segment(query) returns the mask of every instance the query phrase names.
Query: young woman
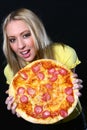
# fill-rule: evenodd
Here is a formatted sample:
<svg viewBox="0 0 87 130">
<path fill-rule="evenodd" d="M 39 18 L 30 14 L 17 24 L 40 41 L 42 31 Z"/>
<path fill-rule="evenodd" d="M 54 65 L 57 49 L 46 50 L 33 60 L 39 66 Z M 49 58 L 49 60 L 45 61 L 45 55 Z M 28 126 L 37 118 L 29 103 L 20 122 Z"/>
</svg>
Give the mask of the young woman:
<svg viewBox="0 0 87 130">
<path fill-rule="evenodd" d="M 33 12 L 27 9 L 23 8 L 14 11 L 9 14 L 4 21 L 3 26 L 3 50 L 7 60 L 7 64 L 4 70 L 4 73 L 6 78 L 7 84 L 10 84 L 13 77 L 17 71 L 31 62 L 37 59 L 45 58 L 54 59 L 60 62 L 65 65 L 74 72 L 75 72 L 75 67 L 82 62 L 79 60 L 77 55 L 74 49 L 71 47 L 65 44 L 59 43 L 53 43 L 49 37 L 48 37 L 45 29 L 42 22 L 41 21 Z M 49 125 L 44 129 L 53 128 L 58 129 L 58 128 L 62 130 L 70 128 L 72 130 L 85 130 L 85 128 L 82 116 L 82 108 L 79 100 L 78 103 L 74 111 L 65 121 L 65 118 L 62 122 L 62 123 L 55 125 Z M 8 96 L 5 103 L 7 104 L 7 109 L 12 111 L 13 115 L 15 112 L 15 111 L 17 104 L 14 104 L 13 101 L 14 101 L 13 97 L 10 97 Z M 74 74 L 73 76 L 78 78 L 73 82 L 75 83 L 74 89 L 77 88 L 80 90 L 82 87 L 82 81 L 80 78 L 79 80 L 77 74 Z M 81 95 L 79 91 L 77 94 L 79 96 Z M 39 127 L 44 127 L 43 125 L 39 125 Z"/>
</svg>

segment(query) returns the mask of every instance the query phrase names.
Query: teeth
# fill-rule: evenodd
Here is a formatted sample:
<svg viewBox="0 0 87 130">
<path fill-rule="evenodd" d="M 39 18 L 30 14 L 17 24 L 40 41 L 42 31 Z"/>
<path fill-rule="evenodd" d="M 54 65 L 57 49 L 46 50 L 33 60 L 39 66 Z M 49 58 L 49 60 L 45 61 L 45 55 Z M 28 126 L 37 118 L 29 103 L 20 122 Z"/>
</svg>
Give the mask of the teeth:
<svg viewBox="0 0 87 130">
<path fill-rule="evenodd" d="M 28 53 L 28 51 L 25 51 L 20 53 L 23 54 L 23 55 Z"/>
</svg>

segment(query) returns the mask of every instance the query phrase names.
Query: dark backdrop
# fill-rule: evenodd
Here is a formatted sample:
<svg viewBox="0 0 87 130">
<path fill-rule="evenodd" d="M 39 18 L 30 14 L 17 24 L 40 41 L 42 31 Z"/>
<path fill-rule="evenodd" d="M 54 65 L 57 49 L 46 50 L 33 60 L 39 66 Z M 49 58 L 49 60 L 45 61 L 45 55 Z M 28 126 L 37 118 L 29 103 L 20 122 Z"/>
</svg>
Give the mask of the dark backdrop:
<svg viewBox="0 0 87 130">
<path fill-rule="evenodd" d="M 16 117 L 16 115 L 13 116 L 9 110 L 8 112 L 4 102 L 7 95 L 5 94 L 5 90 L 7 90 L 7 86 L 5 83 L 5 78 L 3 74 L 3 70 L 5 65 L 5 58 L 2 51 L 2 41 L 3 41 L 1 25 L 2 25 L 3 20 L 7 14 L 13 10 L 21 7 L 25 7 L 30 9 L 36 13 L 42 20 L 49 35 L 54 41 L 63 42 L 73 47 L 77 52 L 79 58 L 82 62 L 77 68 L 77 70 L 76 70 L 80 78 L 83 79 L 83 83 L 84 87 L 81 91 L 82 95 L 80 98 L 86 117 L 87 119 L 87 112 L 86 114 L 87 106 L 87 66 L 87 51 L 86 47 L 87 41 L 87 9 L 85 1 L 75 2 L 68 0 L 52 0 L 54 1 L 48 0 L 21 0 L 7 1 L 3 0 L 1 1 L 0 2 L 0 118 L 2 122 L 6 122 L 4 123 L 6 124 L 1 126 L 4 128 L 7 126 L 7 128 L 23 128 L 27 129 L 29 125 L 30 130 L 31 129 L 32 129 L 31 124 L 28 123 L 23 120 Z"/>
</svg>

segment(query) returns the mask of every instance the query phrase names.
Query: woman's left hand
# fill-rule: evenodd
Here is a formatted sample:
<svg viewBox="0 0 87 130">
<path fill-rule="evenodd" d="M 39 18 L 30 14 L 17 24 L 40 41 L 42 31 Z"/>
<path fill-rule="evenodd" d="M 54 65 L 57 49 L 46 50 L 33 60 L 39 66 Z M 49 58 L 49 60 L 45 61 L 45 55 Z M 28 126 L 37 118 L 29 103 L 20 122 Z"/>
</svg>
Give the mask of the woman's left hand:
<svg viewBox="0 0 87 130">
<path fill-rule="evenodd" d="M 77 74 L 75 73 L 73 73 L 72 77 L 74 80 L 73 81 L 73 85 L 74 83 L 73 89 L 78 89 L 78 92 L 76 92 L 76 95 L 79 97 L 82 95 L 80 91 L 80 89 L 84 88 L 83 87 L 82 83 L 83 83 L 82 79 L 79 79 Z"/>
</svg>

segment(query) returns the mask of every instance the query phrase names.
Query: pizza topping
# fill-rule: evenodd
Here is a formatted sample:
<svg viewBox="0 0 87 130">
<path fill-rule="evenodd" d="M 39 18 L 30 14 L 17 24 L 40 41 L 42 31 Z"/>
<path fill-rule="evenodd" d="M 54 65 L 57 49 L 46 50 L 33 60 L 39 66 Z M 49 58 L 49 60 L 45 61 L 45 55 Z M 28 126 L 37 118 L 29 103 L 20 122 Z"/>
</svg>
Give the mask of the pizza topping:
<svg viewBox="0 0 87 130">
<path fill-rule="evenodd" d="M 28 97 L 26 95 L 22 95 L 20 98 L 20 101 L 23 103 L 27 103 L 28 101 Z"/>
<path fill-rule="evenodd" d="M 56 81 L 58 77 L 55 75 L 51 75 L 53 76 L 48 79 L 52 82 L 55 82 Z"/>
<path fill-rule="evenodd" d="M 28 75 L 24 72 L 19 72 L 19 74 L 23 79 L 27 80 L 28 79 Z"/>
<path fill-rule="evenodd" d="M 45 101 L 47 101 L 51 99 L 51 97 L 49 93 L 44 93 L 42 96 L 42 100 Z"/>
<path fill-rule="evenodd" d="M 66 88 L 65 89 L 65 93 L 68 95 L 73 94 L 73 88 L 72 87 L 68 87 Z"/>
<path fill-rule="evenodd" d="M 23 87 L 19 87 L 17 90 L 17 94 L 20 95 L 20 94 L 24 94 L 25 90 L 25 88 Z"/>
<path fill-rule="evenodd" d="M 40 68 L 40 65 L 38 63 L 36 66 L 35 64 L 32 68 L 32 70 L 34 73 L 39 72 Z"/>
<path fill-rule="evenodd" d="M 48 118 L 50 115 L 51 114 L 50 111 L 46 110 L 44 112 L 43 110 L 42 117 L 43 118 Z"/>
<path fill-rule="evenodd" d="M 54 69 L 56 68 L 51 68 L 49 69 L 48 70 L 48 74 L 50 74 L 54 76 L 54 75 L 58 75 L 59 74 L 59 70 Z"/>
<path fill-rule="evenodd" d="M 50 74 L 54 74 L 55 70 L 55 68 L 51 68 L 49 69 L 48 70 L 49 75 Z"/>
<path fill-rule="evenodd" d="M 58 75 L 59 74 L 59 70 L 56 70 L 53 75 Z"/>
<path fill-rule="evenodd" d="M 53 88 L 51 84 L 50 83 L 48 83 L 46 84 L 45 85 L 47 89 L 52 89 Z"/>
<path fill-rule="evenodd" d="M 37 72 L 37 77 L 41 80 L 45 79 L 44 78 L 44 73 L 40 72 L 38 74 Z"/>
<path fill-rule="evenodd" d="M 59 112 L 62 117 L 67 117 L 68 115 L 67 111 L 62 109 L 61 108 L 60 112 Z"/>
<path fill-rule="evenodd" d="M 43 110 L 42 106 L 37 105 L 37 106 L 34 107 L 34 111 L 36 114 L 40 114 L 42 111 Z"/>
<path fill-rule="evenodd" d="M 34 96 L 36 92 L 34 88 L 28 87 L 27 91 L 29 95 L 33 97 Z"/>
<path fill-rule="evenodd" d="M 74 102 L 74 98 L 73 95 L 68 95 L 66 98 L 69 103 L 73 103 Z"/>
<path fill-rule="evenodd" d="M 62 75 L 66 75 L 67 74 L 67 70 L 66 70 L 63 68 L 62 67 L 59 71 L 60 74 Z"/>
</svg>

